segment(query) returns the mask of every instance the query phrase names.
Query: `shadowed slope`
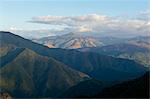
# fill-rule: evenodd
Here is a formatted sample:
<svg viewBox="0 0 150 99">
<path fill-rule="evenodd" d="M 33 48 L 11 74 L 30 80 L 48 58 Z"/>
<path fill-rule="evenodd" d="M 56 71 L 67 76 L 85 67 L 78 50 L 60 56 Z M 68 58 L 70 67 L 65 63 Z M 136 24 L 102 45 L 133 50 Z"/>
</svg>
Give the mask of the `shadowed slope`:
<svg viewBox="0 0 150 99">
<path fill-rule="evenodd" d="M 149 72 L 146 73 L 141 77 L 134 80 L 129 81 L 121 83 L 122 84 L 118 84 L 111 87 L 109 87 L 105 89 L 101 92 L 98 94 L 94 96 L 91 97 L 98 97 L 96 98 L 100 97 L 103 98 L 101 97 L 106 98 L 146 98 L 148 99 L 149 97 Z"/>
<path fill-rule="evenodd" d="M 70 88 L 59 97 L 74 98 L 118 98 L 141 98 L 148 99 L 149 97 L 149 71 L 142 76 L 136 79 L 129 81 L 124 82 L 122 83 L 107 87 L 103 86 L 105 84 L 101 82 L 93 79 L 84 81 Z"/>
<path fill-rule="evenodd" d="M 150 49 L 148 48 L 143 47 L 131 44 L 127 44 L 123 43 L 121 44 L 116 44 L 100 47 L 90 48 L 86 48 L 78 49 L 79 51 L 84 52 L 90 52 L 97 53 L 105 55 L 113 56 L 114 57 L 127 59 L 134 60 L 140 64 L 146 66 L 144 67 L 149 67 L 150 65 Z"/>
<path fill-rule="evenodd" d="M 7 53 L 6 55 L 1 57 L 1 58 L 0 65 L 1 63 L 0 68 L 1 68 L 8 63 L 14 60 L 24 49 L 25 48 L 19 48 L 17 49 Z"/>
<path fill-rule="evenodd" d="M 81 98 L 81 96 L 92 96 L 96 94 L 101 91 L 104 87 L 104 83 L 100 81 L 93 79 L 89 80 L 86 80 L 70 88 L 59 96 L 59 97 L 64 98 L 77 98 L 77 97 Z"/>
<path fill-rule="evenodd" d="M 13 97 L 52 97 L 56 96 L 66 89 L 78 83 L 79 82 L 84 80 L 84 78 L 88 78 L 88 76 L 80 72 L 74 70 L 59 62 L 54 59 L 39 55 L 36 53 L 28 49 L 25 49 L 12 61 L 8 63 L 0 69 L 1 72 L 0 73 L 1 76 L 0 87 L 2 90 L 5 90 L 11 93 Z"/>
</svg>

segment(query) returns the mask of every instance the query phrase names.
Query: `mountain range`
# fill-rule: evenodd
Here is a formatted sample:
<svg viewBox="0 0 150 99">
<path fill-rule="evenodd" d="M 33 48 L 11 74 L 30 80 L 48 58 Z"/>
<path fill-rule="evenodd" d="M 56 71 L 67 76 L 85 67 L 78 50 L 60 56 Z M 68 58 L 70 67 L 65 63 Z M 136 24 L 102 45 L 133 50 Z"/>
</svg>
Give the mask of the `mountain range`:
<svg viewBox="0 0 150 99">
<path fill-rule="evenodd" d="M 149 49 L 150 51 L 150 36 L 137 36 L 139 37 L 135 37 L 133 38 L 128 40 L 128 43 L 138 46 Z"/>
<path fill-rule="evenodd" d="M 80 51 L 83 52 L 90 52 L 97 53 L 110 56 L 120 58 L 133 60 L 139 63 L 140 64 L 145 65 L 143 66 L 149 67 L 150 65 L 150 61 L 149 63 L 150 57 L 149 53 L 150 55 L 150 50 L 149 48 L 137 45 L 135 45 L 127 43 L 122 43 L 118 44 L 114 44 L 101 47 L 84 48 L 77 49 Z"/>
<path fill-rule="evenodd" d="M 55 96 L 57 95 L 64 90 L 78 83 L 79 82 L 89 78 L 89 76 L 83 73 L 70 68 L 64 64 L 58 61 L 53 58 L 40 55 L 33 51 L 29 49 L 25 48 L 17 48 L 12 51 L 8 52 L 6 56 L 1 57 L 1 61 L 0 74 L 1 75 L 0 88 L 9 92 L 14 96 L 17 97 L 40 97 L 45 96 L 43 97 L 51 96 Z"/>
<path fill-rule="evenodd" d="M 133 60 L 144 66 L 149 67 L 150 65 L 150 61 L 149 63 L 150 57 L 149 58 L 150 44 L 150 37 L 148 36 L 140 36 L 129 38 L 125 38 L 107 37 L 103 37 L 87 35 L 83 34 L 75 33 L 71 33 L 67 34 L 59 36 L 54 36 L 46 37 L 39 39 L 34 39 L 33 41 L 44 45 L 49 47 L 50 48 L 54 48 L 73 49 L 78 49 L 78 51 L 83 51 L 94 52 L 98 53 L 115 57 L 120 58 L 126 59 Z"/>
<path fill-rule="evenodd" d="M 0 57 L 1 61 L 0 70 L 1 79 L 0 84 L 0 89 L 5 92 L 5 91 L 9 93 L 14 97 L 18 98 L 22 97 L 31 98 L 55 97 L 59 96 L 63 93 L 68 89 L 76 85 L 88 80 L 92 80 L 90 83 L 95 84 L 95 82 L 100 82 L 103 84 L 101 88 L 104 86 L 120 83 L 129 80 L 137 78 L 144 74 L 148 69 L 148 68 L 132 60 L 125 59 L 104 55 L 98 53 L 90 52 L 83 52 L 76 50 L 72 49 L 50 48 L 41 44 L 36 43 L 32 41 L 19 36 L 9 32 L 0 31 L 0 39 L 1 43 L 0 49 L 0 53 L 2 53 Z M 94 83 L 92 79 L 95 79 Z"/>
<path fill-rule="evenodd" d="M 121 98 L 141 98 L 148 99 L 149 97 L 149 72 L 146 73 L 140 77 L 139 78 L 128 81 L 114 85 L 112 85 L 107 87 L 101 88 L 103 87 L 103 83 L 99 81 L 93 79 L 91 80 L 87 80 L 80 83 L 70 88 L 61 95 L 60 97 L 67 98 L 118 98 L 116 99 Z"/>
<path fill-rule="evenodd" d="M 125 38 L 109 37 L 102 37 L 96 36 L 98 37 L 94 36 L 88 35 L 76 33 L 70 33 L 66 34 L 58 36 L 53 36 L 45 37 L 38 39 L 32 39 L 33 41 L 44 45 L 49 47 L 50 48 L 55 48 L 72 49 L 82 48 L 91 47 L 98 47 L 105 46 L 109 45 L 122 43 L 126 43 L 139 46 L 143 47 L 148 48 L 150 49 L 150 40 L 149 42 L 150 38 L 148 35 L 147 37 L 143 36 L 139 36 L 131 38 Z"/>
<path fill-rule="evenodd" d="M 73 49 L 85 47 L 94 47 L 103 45 L 102 42 L 101 42 L 97 39 L 94 37 L 84 36 L 80 34 L 70 33 L 69 34 L 65 34 L 60 36 L 55 36 L 45 37 L 40 39 L 36 39 L 32 40 L 34 41 L 41 44 L 45 45 L 51 48 L 62 48 Z"/>
</svg>

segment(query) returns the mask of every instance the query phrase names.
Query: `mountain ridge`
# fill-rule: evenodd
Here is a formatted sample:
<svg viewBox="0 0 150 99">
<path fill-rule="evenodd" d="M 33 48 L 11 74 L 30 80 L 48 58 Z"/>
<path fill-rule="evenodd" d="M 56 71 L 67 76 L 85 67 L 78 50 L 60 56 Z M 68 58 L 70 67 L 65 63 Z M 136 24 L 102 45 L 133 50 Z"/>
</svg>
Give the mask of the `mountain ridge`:
<svg viewBox="0 0 150 99">
<path fill-rule="evenodd" d="M 42 39 L 32 40 L 34 41 L 41 44 L 48 46 L 50 46 L 50 48 L 52 47 L 56 48 L 54 47 L 59 48 L 63 48 L 74 49 L 84 47 L 90 47 L 99 46 L 103 45 L 99 40 L 94 37 L 86 36 L 80 34 L 72 33 L 68 33 L 70 34 L 65 34 L 61 36 L 56 36 L 48 37 L 40 38 Z"/>
<path fill-rule="evenodd" d="M 88 78 L 90 77 L 85 74 L 80 72 L 72 69 L 61 63 L 52 58 L 50 58 L 36 54 L 36 53 L 28 49 L 24 49 L 15 59 L 1 68 L 1 80 L 0 87 L 4 90 L 8 91 L 11 93 L 13 97 L 33 97 L 38 96 L 36 97 L 48 96 L 55 96 L 59 94 L 60 92 L 64 90 L 70 86 L 72 86 L 76 83 L 80 82 L 81 81 L 85 79 L 83 78 Z M 58 87 L 57 83 L 58 83 L 61 82 Z M 52 88 L 55 87 L 55 90 Z M 11 75 L 11 76 L 8 75 L 12 74 Z M 56 80 L 51 80 L 54 79 Z"/>
</svg>

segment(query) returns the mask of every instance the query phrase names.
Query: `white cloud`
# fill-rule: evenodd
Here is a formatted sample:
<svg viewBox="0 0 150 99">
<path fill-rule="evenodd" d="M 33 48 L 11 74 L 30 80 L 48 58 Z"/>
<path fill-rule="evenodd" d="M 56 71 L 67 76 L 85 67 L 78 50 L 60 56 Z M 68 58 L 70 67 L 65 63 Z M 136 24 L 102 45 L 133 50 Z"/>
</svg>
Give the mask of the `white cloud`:
<svg viewBox="0 0 150 99">
<path fill-rule="evenodd" d="M 143 20 L 150 21 L 150 11 L 146 11 L 144 12 L 140 12 L 137 18 L 140 20 Z"/>
<path fill-rule="evenodd" d="M 119 33 L 122 35 L 126 34 L 127 35 L 137 34 L 147 35 L 150 31 L 150 27 L 148 18 L 148 14 L 146 13 L 141 13 L 139 18 L 133 19 L 126 19 L 114 18 L 103 15 L 92 14 L 80 16 L 40 16 L 32 18 L 32 19 L 30 22 L 45 24 L 61 26 L 63 27 L 64 25 L 64 31 L 68 30 L 68 32 L 82 32 L 107 33 L 114 34 L 118 35 Z"/>
<path fill-rule="evenodd" d="M 92 29 L 85 27 L 81 27 L 77 29 L 79 33 L 80 32 L 91 32 L 92 30 Z"/>
<path fill-rule="evenodd" d="M 59 25 L 74 26 L 80 26 L 86 24 L 88 24 L 90 22 L 94 23 L 98 21 L 102 21 L 106 20 L 106 16 L 102 16 L 95 14 L 89 14 L 91 15 L 77 16 L 40 16 L 32 18 L 33 19 L 29 22 L 40 23 L 54 25 Z"/>
<path fill-rule="evenodd" d="M 38 38 L 49 36 L 55 36 L 54 32 L 56 31 L 46 29 L 32 30 L 25 30 L 17 28 L 11 27 L 8 31 L 12 32 L 13 33 L 21 36 L 29 39 L 32 39 L 35 38 L 33 39 Z"/>
</svg>

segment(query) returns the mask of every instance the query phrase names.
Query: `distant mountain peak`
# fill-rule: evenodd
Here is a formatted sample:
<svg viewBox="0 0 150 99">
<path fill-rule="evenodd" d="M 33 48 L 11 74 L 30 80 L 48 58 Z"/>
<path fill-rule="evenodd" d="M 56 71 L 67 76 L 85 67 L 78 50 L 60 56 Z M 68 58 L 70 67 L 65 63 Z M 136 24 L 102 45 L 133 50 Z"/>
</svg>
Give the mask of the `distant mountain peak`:
<svg viewBox="0 0 150 99">
<path fill-rule="evenodd" d="M 48 37 L 35 40 L 35 42 L 45 45 L 51 48 L 61 48 L 74 49 L 78 48 L 91 47 L 95 47 L 103 45 L 103 43 L 99 40 L 96 38 L 89 36 L 84 35 L 80 33 L 74 33 L 73 32 L 59 36 Z"/>
</svg>

